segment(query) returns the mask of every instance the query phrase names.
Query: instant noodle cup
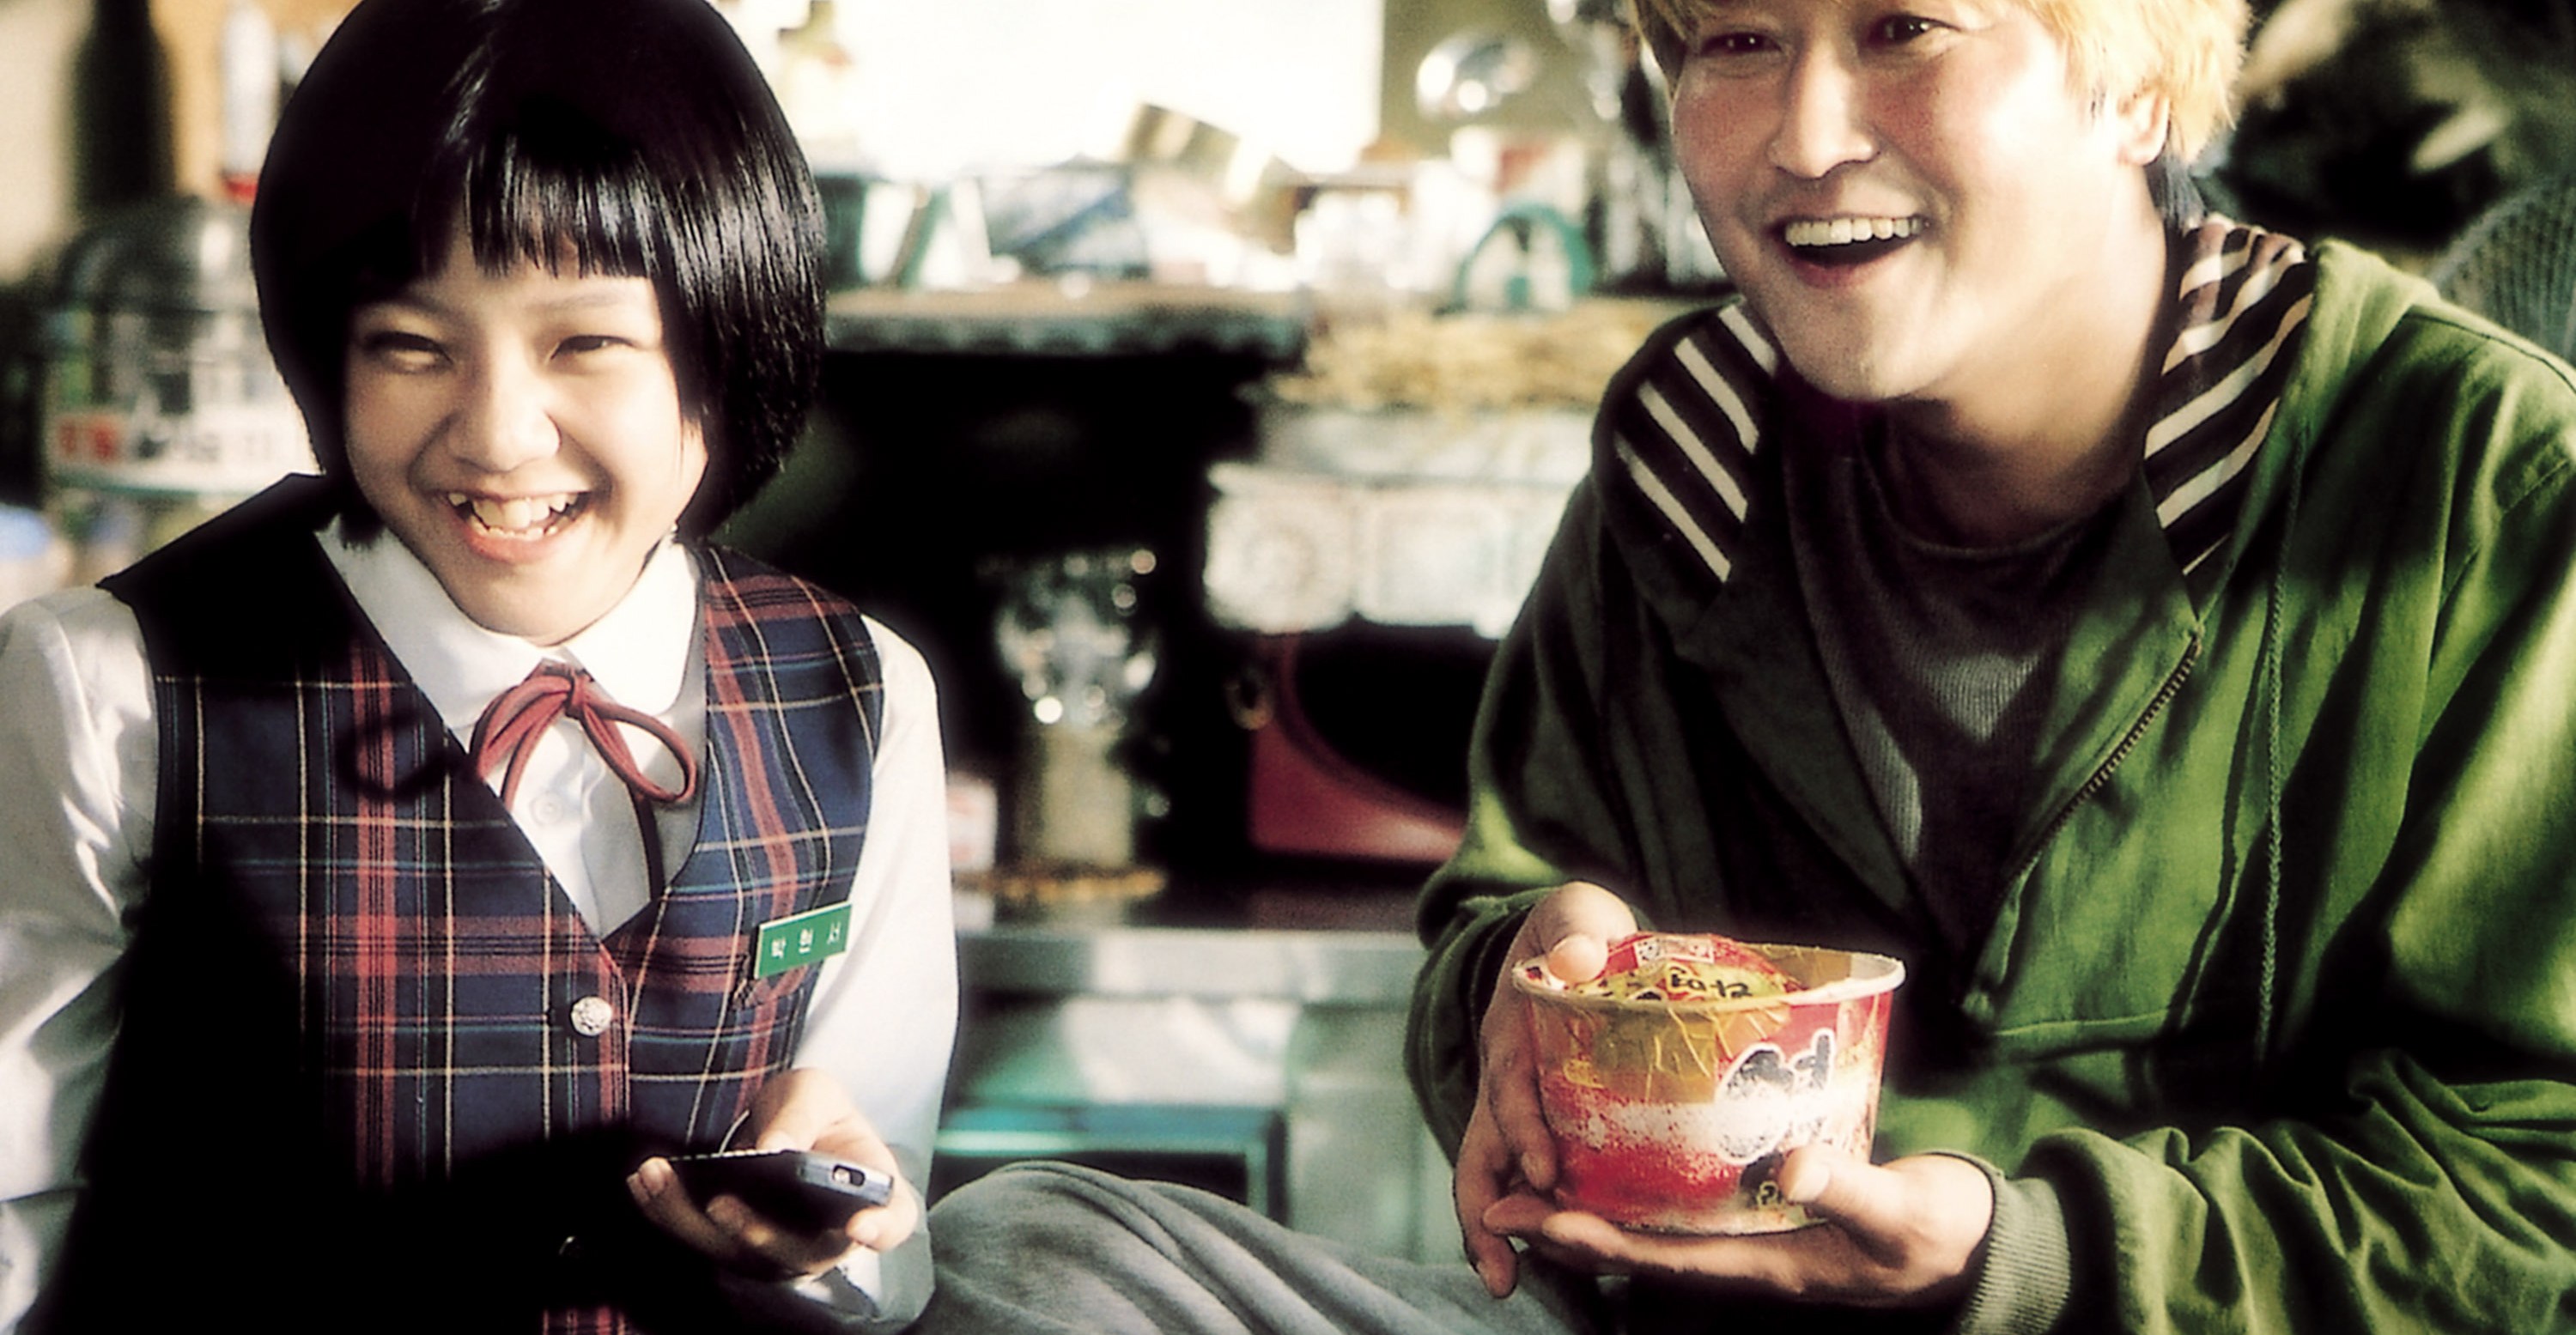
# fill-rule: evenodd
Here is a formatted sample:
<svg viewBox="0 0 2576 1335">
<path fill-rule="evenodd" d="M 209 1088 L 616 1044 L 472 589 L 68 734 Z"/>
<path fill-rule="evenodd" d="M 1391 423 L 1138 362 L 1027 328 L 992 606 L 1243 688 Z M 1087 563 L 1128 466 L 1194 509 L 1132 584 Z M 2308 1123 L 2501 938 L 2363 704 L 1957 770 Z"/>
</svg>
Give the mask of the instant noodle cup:
<svg viewBox="0 0 2576 1335">
<path fill-rule="evenodd" d="M 1569 986 L 1533 959 L 1514 967 L 1513 984 L 1528 1001 L 1538 1060 L 1541 1103 L 1558 1151 L 1557 1203 L 1639 1230 L 1687 1234 L 1751 1234 L 1796 1230 L 1818 1220 L 1780 1194 L 1775 1173 L 1787 1150 L 1822 1141 L 1867 1158 L 1873 1137 L 1889 1011 L 1904 966 L 1885 956 L 1800 946 L 1746 944 L 1718 936 L 1646 933 L 1615 942 L 1601 977 Z"/>
</svg>

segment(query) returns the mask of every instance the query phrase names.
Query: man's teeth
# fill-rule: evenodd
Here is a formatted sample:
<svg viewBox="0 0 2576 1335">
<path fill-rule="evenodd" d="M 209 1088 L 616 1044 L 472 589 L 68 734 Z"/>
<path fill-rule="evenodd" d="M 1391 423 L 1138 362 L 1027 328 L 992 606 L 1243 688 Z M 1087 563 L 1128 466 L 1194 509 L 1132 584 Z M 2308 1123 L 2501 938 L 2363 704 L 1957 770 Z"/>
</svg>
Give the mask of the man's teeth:
<svg viewBox="0 0 2576 1335">
<path fill-rule="evenodd" d="M 551 496 L 498 499 L 472 496 L 459 492 L 450 492 L 447 499 L 452 506 L 468 512 L 484 527 L 504 531 L 520 531 L 546 524 L 572 507 L 579 498 L 575 493 L 564 493 Z"/>
<path fill-rule="evenodd" d="M 1799 247 L 1835 246 L 1872 241 L 1910 238 L 1922 230 L 1922 219 L 1915 217 L 1893 218 L 1885 217 L 1869 218 L 1840 217 L 1827 220 L 1802 220 L 1789 222 L 1784 229 L 1784 237 L 1789 245 Z"/>
</svg>

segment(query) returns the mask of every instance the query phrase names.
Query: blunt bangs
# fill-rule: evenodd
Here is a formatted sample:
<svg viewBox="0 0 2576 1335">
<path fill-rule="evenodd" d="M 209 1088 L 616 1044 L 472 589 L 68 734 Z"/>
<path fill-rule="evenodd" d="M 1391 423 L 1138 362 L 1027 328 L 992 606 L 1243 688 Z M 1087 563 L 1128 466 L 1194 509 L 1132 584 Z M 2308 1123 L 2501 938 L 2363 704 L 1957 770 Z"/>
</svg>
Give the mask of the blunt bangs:
<svg viewBox="0 0 2576 1335">
<path fill-rule="evenodd" d="M 488 273 L 524 264 L 581 276 L 649 277 L 672 272 L 670 246 L 654 220 L 666 216 L 669 203 L 634 152 L 560 109 L 540 104 L 529 108 L 516 127 L 491 137 L 446 187 L 429 191 L 411 223 L 416 273 L 425 273 L 442 261 L 446 234 L 440 219 L 461 219 L 473 256 Z"/>
<path fill-rule="evenodd" d="M 714 457 L 680 525 L 690 535 L 704 534 L 770 478 L 801 434 L 822 361 L 822 213 L 804 158 L 762 78 L 724 19 L 704 0 L 365 0 L 343 23 L 283 112 L 254 205 L 253 250 L 270 344 L 311 428 L 317 454 L 359 512 L 340 437 L 346 332 L 353 311 L 435 270 L 460 224 L 476 262 L 493 273 L 526 262 L 559 273 L 647 278 L 656 285 L 682 404 L 702 425 Z"/>
</svg>

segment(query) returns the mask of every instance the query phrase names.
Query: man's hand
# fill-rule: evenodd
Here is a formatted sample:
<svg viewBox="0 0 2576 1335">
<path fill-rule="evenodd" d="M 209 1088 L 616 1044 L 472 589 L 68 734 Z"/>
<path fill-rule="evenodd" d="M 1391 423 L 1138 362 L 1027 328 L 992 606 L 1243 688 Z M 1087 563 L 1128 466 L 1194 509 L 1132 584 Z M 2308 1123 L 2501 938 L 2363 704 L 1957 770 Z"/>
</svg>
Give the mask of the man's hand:
<svg viewBox="0 0 2576 1335">
<path fill-rule="evenodd" d="M 1746 1237 L 1696 1238 L 1630 1232 L 1588 1213 L 1557 1210 L 1542 1194 L 1521 1191 L 1493 1203 L 1481 1221 L 1494 1234 L 1521 1237 L 1551 1259 L 1583 1271 L 1632 1274 L 1858 1306 L 1913 1307 L 1960 1301 L 1992 1217 L 1994 1196 L 1984 1172 L 1964 1160 L 1942 1155 L 1915 1156 L 1874 1167 L 1828 1145 L 1807 1145 L 1787 1154 L 1777 1179 L 1784 1193 L 1828 1222 L 1797 1232 Z"/>
<path fill-rule="evenodd" d="M 1481 1023 L 1479 1092 L 1462 1138 L 1453 1181 L 1454 1200 L 1468 1257 L 1489 1290 L 1498 1297 L 1508 1295 L 1517 1283 L 1517 1255 L 1508 1233 L 1487 1223 L 1490 1210 L 1518 1190 L 1543 1194 L 1553 1188 L 1557 1169 L 1553 1143 L 1540 1111 L 1527 1008 L 1509 978 L 1514 964 L 1543 955 L 1551 972 L 1568 983 L 1596 978 L 1606 961 L 1609 944 L 1636 931 L 1634 912 L 1614 894 L 1598 885 L 1574 881 L 1558 888 L 1531 911 L 1511 945 Z"/>
<path fill-rule="evenodd" d="M 815 1150 L 889 1173 L 895 1188 L 886 1205 L 858 1211 L 843 1228 L 811 1233 L 790 1230 L 763 1217 L 732 1196 L 719 1196 L 701 1208 L 680 1185 L 668 1160 L 650 1158 L 628 1178 L 628 1190 L 647 1217 L 688 1244 L 738 1270 L 758 1275 L 795 1276 L 819 1274 L 860 1248 L 884 1252 L 904 1241 L 919 1224 L 920 1206 L 889 1149 L 835 1081 L 818 1070 L 797 1067 L 770 1079 L 757 1094 L 745 1125 L 755 1150 Z"/>
<path fill-rule="evenodd" d="M 1634 914 L 1622 900 L 1601 886 L 1577 882 L 1562 886 L 1533 909 L 1510 947 L 1480 1029 L 1480 1089 L 1461 1143 L 1452 1189 L 1468 1256 L 1491 1293 L 1507 1296 L 1518 1283 L 1516 1237 L 1552 1260 L 1581 1271 L 1630 1274 L 1861 1306 L 1925 1306 L 1961 1299 L 1993 1213 L 1992 1189 L 1983 1172 L 1963 1159 L 1929 1154 L 1874 1167 L 1830 1146 L 1808 1145 L 1786 1155 L 1777 1180 L 1784 1193 L 1828 1222 L 1793 1233 L 1731 1238 L 1700 1238 L 1630 1232 L 1588 1213 L 1560 1210 L 1550 1200 L 1559 1165 L 1541 1109 L 1526 1005 L 1510 981 L 1514 964 L 1543 954 L 1550 972 L 1570 984 L 1599 976 L 1610 943 L 1637 931 Z"/>
</svg>

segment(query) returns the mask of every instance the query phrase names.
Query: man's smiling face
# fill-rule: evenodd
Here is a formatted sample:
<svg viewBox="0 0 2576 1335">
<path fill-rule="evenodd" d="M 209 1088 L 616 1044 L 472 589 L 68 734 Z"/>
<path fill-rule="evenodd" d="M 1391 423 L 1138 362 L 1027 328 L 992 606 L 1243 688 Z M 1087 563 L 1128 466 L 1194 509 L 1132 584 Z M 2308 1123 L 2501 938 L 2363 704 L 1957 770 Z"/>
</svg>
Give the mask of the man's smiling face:
<svg viewBox="0 0 2576 1335">
<path fill-rule="evenodd" d="M 2162 128 L 2152 109 L 2099 110 L 2072 82 L 2058 41 L 2030 12 L 2004 0 L 1718 0 L 1688 35 L 1674 89 L 1676 153 L 1722 263 L 1803 377 L 1840 398 L 1868 402 L 1988 395 L 2033 372 L 2022 350 L 2076 325 L 2105 270 L 2107 240 L 2137 195 Z"/>
</svg>

